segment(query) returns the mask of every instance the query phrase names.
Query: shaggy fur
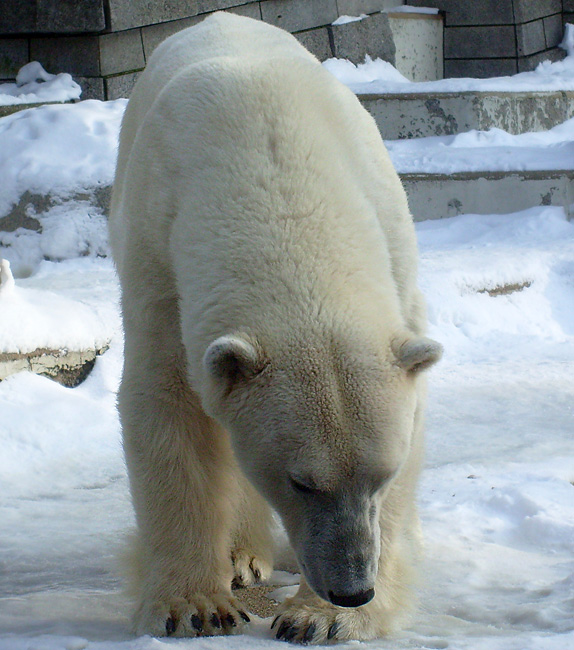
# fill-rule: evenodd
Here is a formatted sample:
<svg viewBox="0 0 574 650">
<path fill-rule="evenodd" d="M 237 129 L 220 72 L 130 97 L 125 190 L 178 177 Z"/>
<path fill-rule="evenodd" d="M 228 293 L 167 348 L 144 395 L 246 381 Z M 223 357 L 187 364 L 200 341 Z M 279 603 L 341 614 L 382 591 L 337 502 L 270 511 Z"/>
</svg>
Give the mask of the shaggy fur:
<svg viewBox="0 0 574 650">
<path fill-rule="evenodd" d="M 173 36 L 158 47 L 134 90 L 124 117 L 110 223 L 111 240 L 122 288 L 125 337 L 125 363 L 119 401 L 126 456 L 139 533 L 133 559 L 138 604 L 133 623 L 137 634 L 193 636 L 239 632 L 247 617 L 231 592 L 232 579 L 244 585 L 270 576 L 272 559 L 269 504 L 280 514 L 304 576 L 297 596 L 283 605 L 275 629 L 287 640 L 322 642 L 328 639 L 367 639 L 390 632 L 405 609 L 419 531 L 415 508 L 415 486 L 421 463 L 424 380 L 420 371 L 438 360 L 441 346 L 424 337 L 424 305 L 416 285 L 417 247 L 406 198 L 375 125 L 352 93 L 336 81 L 290 34 L 254 20 L 217 13 L 200 24 Z"/>
</svg>

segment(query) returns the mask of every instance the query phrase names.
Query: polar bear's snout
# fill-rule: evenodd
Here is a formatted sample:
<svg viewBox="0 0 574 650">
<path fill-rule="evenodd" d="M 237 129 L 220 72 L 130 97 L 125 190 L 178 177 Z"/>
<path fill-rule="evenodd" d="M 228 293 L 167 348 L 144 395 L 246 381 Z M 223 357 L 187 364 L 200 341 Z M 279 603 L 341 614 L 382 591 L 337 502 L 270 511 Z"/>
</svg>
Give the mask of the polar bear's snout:
<svg viewBox="0 0 574 650">
<path fill-rule="evenodd" d="M 310 587 L 323 599 L 340 607 L 359 607 L 372 600 L 375 594 L 375 585 L 380 553 L 380 529 L 377 517 L 372 515 L 373 508 L 361 498 L 353 498 L 348 495 L 335 500 L 332 504 L 319 503 L 308 509 L 305 531 L 299 530 L 296 535 L 302 542 L 298 544 L 297 553 L 301 566 Z"/>
</svg>

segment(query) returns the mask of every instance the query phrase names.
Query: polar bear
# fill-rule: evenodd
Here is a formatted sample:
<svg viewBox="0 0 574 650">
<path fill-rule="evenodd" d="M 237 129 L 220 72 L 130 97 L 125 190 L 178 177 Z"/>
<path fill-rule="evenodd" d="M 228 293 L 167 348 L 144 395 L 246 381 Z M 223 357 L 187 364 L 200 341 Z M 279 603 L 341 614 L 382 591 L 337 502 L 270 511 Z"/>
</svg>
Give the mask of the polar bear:
<svg viewBox="0 0 574 650">
<path fill-rule="evenodd" d="M 421 464 L 424 370 L 440 358 L 441 345 L 425 337 L 425 306 L 416 284 L 417 253 L 414 231 L 405 195 L 374 123 L 353 94 L 328 73 L 290 34 L 258 21 L 220 12 L 166 40 L 155 52 L 133 91 L 123 122 L 110 221 L 111 244 L 121 284 L 126 361 L 118 400 L 132 497 L 139 531 L 132 559 L 137 604 L 133 627 L 137 634 L 188 636 L 229 634 L 241 631 L 250 618 L 231 587 L 267 579 L 272 569 L 271 508 L 279 514 L 303 575 L 297 595 L 282 605 L 272 627 L 277 638 L 304 643 L 373 638 L 390 632 L 405 609 L 419 532 L 414 489 Z"/>
</svg>

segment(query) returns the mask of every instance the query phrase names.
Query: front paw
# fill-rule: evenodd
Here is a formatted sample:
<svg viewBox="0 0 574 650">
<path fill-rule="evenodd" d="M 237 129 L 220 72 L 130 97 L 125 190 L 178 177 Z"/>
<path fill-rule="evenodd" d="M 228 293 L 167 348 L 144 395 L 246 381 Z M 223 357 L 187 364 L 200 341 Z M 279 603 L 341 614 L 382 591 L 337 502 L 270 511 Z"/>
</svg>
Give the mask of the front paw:
<svg viewBox="0 0 574 650">
<path fill-rule="evenodd" d="M 163 600 L 158 600 L 150 604 L 143 603 L 137 612 L 134 621 L 134 631 L 138 635 L 189 637 L 224 635 L 237 634 L 242 632 L 245 625 L 251 621 L 243 606 L 238 600 L 224 593 L 206 595 L 194 594 L 188 598 L 175 598 Z"/>
<path fill-rule="evenodd" d="M 234 588 L 240 588 L 267 581 L 272 572 L 272 565 L 265 560 L 245 550 L 237 550 L 232 553 L 232 560 L 235 574 L 232 584 Z"/>
<path fill-rule="evenodd" d="M 350 609 L 336 607 L 326 602 L 318 601 L 310 605 L 302 599 L 295 597 L 285 602 L 281 608 L 271 627 L 276 639 L 303 644 L 322 644 L 346 640 L 366 640 L 374 638 L 376 635 L 368 616 L 359 609 Z"/>
</svg>

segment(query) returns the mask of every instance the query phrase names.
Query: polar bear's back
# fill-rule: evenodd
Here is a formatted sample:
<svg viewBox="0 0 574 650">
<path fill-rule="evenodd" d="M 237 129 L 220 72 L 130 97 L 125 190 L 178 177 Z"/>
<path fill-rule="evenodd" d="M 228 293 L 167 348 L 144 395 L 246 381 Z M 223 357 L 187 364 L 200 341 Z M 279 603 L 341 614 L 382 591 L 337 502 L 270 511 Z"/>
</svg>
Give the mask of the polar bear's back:
<svg viewBox="0 0 574 650">
<path fill-rule="evenodd" d="M 305 59 L 319 65 L 318 61 L 289 33 L 261 21 L 218 11 L 196 25 L 178 32 L 164 41 L 156 48 L 132 93 L 122 123 L 116 174 L 112 199 L 110 227 L 118 231 L 114 238 L 116 242 L 124 240 L 123 224 L 118 224 L 115 216 L 122 211 L 123 187 L 129 159 L 139 130 L 151 108 L 169 84 L 186 68 L 208 66 L 209 62 L 224 59 L 242 61 L 253 59 L 265 60 L 278 55 Z M 116 246 L 116 259 L 121 259 L 121 247 Z"/>
<path fill-rule="evenodd" d="M 184 319 L 205 329 L 206 333 L 195 337 L 199 350 L 222 333 L 253 323 L 253 330 L 280 325 L 286 314 L 271 317 L 272 305 L 290 305 L 291 322 L 307 319 L 309 295 L 321 296 L 322 304 L 340 303 L 343 293 L 351 302 L 363 301 L 369 312 L 385 311 L 388 322 L 405 320 L 416 330 L 416 244 L 406 197 L 374 123 L 352 92 L 326 71 L 290 34 L 256 21 L 220 14 L 169 39 L 159 48 L 135 88 L 124 119 L 110 224 L 114 254 L 121 275 L 128 247 L 134 277 L 170 260 L 173 268 L 164 272 L 187 280 L 178 290 Z M 228 299 L 215 301 L 224 289 Z M 154 284 L 147 282 L 145 291 L 151 292 Z M 374 307 L 379 298 L 385 309 Z M 259 314 L 265 322 L 253 321 Z"/>
</svg>

